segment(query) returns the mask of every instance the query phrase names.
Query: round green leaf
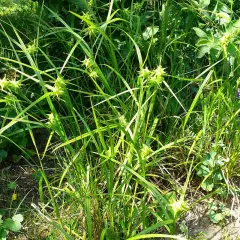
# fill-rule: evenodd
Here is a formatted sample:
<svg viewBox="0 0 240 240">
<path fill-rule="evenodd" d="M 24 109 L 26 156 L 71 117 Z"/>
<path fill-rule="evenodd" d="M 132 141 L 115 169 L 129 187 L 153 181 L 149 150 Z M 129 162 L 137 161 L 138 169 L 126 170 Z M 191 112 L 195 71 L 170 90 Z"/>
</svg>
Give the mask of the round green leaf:
<svg viewBox="0 0 240 240">
<path fill-rule="evenodd" d="M 208 191 L 212 191 L 214 186 L 214 184 L 212 180 L 213 179 L 206 179 L 205 181 L 201 183 L 201 186 L 203 190 Z"/>
<path fill-rule="evenodd" d="M 210 171 L 208 167 L 204 165 L 201 165 L 197 173 L 197 175 L 201 177 L 201 176 L 205 176 L 204 177 L 208 175 Z"/>
<path fill-rule="evenodd" d="M 12 190 L 16 189 L 17 185 L 16 182 L 10 182 L 9 184 L 8 182 L 7 188 Z"/>
<path fill-rule="evenodd" d="M 18 232 L 21 228 L 22 226 L 20 222 L 16 222 L 9 218 L 7 219 L 6 219 L 2 225 L 4 228 L 13 232 Z"/>
<path fill-rule="evenodd" d="M 210 220 L 214 223 L 218 223 L 224 219 L 224 215 L 221 213 L 212 213 L 214 214 L 209 214 L 209 216 Z"/>
</svg>

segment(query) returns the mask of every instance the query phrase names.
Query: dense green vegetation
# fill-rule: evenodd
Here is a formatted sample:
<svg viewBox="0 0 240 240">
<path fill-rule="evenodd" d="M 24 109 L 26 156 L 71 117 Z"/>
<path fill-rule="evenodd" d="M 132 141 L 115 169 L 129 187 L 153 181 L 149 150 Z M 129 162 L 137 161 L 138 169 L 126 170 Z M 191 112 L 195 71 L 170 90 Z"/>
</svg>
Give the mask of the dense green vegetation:
<svg viewBox="0 0 240 240">
<path fill-rule="evenodd" d="M 179 1 L 169 0 L 156 1 L 152 0 L 102 0 L 60 1 L 0 0 L 0 165 L 1 169 L 25 165 L 32 169 L 39 198 L 30 205 L 24 204 L 27 197 L 14 181 L 0 187 L 6 199 L 0 202 L 0 239 L 19 231 L 25 219 L 31 218 L 31 214 L 37 213 L 34 222 L 42 221 L 54 229 L 46 239 L 180 239 L 180 231 L 188 239 L 187 231 L 181 223 L 186 213 L 202 200 L 213 197 L 224 202 L 238 197 L 239 166 L 240 84 L 239 75 L 240 5 L 237 0 L 183 0 Z M 214 209 L 210 213 L 212 222 L 219 223 L 227 216 L 226 211 L 218 212 Z"/>
</svg>

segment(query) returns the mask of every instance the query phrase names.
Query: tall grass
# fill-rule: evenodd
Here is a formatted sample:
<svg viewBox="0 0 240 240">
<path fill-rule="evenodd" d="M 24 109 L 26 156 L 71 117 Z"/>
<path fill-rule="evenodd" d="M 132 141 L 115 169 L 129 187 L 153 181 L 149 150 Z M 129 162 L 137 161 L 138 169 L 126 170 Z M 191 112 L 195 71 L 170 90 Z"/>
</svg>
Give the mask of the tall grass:
<svg viewBox="0 0 240 240">
<path fill-rule="evenodd" d="M 49 24 L 41 18 L 32 22 L 36 27 L 36 34 L 31 39 L 11 23 L 2 22 L 1 34 L 8 43 L 8 50 L 0 58 L 3 64 L 21 76 L 18 80 L 1 82 L 4 109 L 4 114 L 0 134 L 5 139 L 11 139 L 12 134 L 18 134 L 20 130 L 7 133 L 15 125 L 21 123 L 31 139 L 41 171 L 41 176 L 39 182 L 40 206 L 32 205 L 45 220 L 55 228 L 68 239 L 129 239 L 160 238 L 181 239 L 176 235 L 178 219 L 189 209 L 187 194 L 200 187 L 196 185 L 196 171 L 207 153 L 213 150 L 228 160 L 220 169 L 224 178 L 220 186 L 228 185 L 229 193 L 235 194 L 234 187 L 231 183 L 231 177 L 239 174 L 237 167 L 239 147 L 239 103 L 235 97 L 236 83 L 234 79 L 229 81 L 221 70 L 225 63 L 224 56 L 216 62 L 196 59 L 195 47 L 192 41 L 187 42 L 187 37 L 195 35 L 187 23 L 182 26 L 183 31 L 178 33 L 179 21 L 185 18 L 185 14 L 178 14 L 182 6 L 169 0 L 159 5 L 153 1 L 131 2 L 128 9 L 113 1 L 100 7 L 97 3 L 89 6 L 84 0 L 88 12 L 83 14 L 76 12 L 69 13 L 74 20 L 70 24 L 52 10 L 45 8 L 61 26 L 57 27 Z M 56 173 L 51 177 L 45 171 L 45 167 L 54 157 Z M 196 15 L 190 15 L 190 27 L 194 26 L 200 18 Z M 47 134 L 47 139 L 38 139 L 36 128 Z M 146 38 L 141 37 L 146 26 L 149 31 Z M 196 11 L 188 5 L 188 11 Z M 160 26 L 155 35 L 153 29 Z M 14 34 L 8 34 L 9 27 Z M 188 53 L 192 54 L 193 58 L 189 57 Z"/>
</svg>

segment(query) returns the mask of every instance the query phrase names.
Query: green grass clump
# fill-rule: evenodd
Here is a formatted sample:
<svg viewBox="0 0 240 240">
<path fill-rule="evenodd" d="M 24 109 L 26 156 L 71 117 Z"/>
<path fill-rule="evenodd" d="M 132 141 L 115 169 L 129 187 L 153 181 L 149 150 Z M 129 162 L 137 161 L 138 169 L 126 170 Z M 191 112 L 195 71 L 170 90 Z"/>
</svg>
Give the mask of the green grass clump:
<svg viewBox="0 0 240 240">
<path fill-rule="evenodd" d="M 1 63 L 4 67 L 0 79 L 1 113 L 0 146 L 9 156 L 9 161 L 13 161 L 11 151 L 24 157 L 30 166 L 34 163 L 38 173 L 38 188 L 41 205 L 31 204 L 41 217 L 67 239 L 129 239 L 158 238 L 181 239 L 177 235 L 178 223 L 182 216 L 201 200 L 188 197 L 195 191 L 201 191 L 207 195 L 203 199 L 216 194 L 224 199 L 239 193 L 232 180 L 239 176 L 239 100 L 236 96 L 239 85 L 238 74 L 239 54 L 238 6 L 233 2 L 211 1 L 142 1 L 82 1 L 82 4 L 66 3 L 58 10 L 52 5 L 38 7 L 36 16 L 26 20 L 32 33 L 27 35 L 23 28 L 5 19 L 1 20 Z M 53 174 L 48 174 L 47 167 L 53 167 Z"/>
</svg>

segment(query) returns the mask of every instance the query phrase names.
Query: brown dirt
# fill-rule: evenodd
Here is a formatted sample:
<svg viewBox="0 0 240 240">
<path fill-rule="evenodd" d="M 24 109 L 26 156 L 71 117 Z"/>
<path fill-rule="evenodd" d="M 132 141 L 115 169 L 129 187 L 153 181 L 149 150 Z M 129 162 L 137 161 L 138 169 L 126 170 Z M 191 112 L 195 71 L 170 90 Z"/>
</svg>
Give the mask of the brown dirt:
<svg viewBox="0 0 240 240">
<path fill-rule="evenodd" d="M 218 224 L 215 224 L 211 222 L 207 214 L 208 210 L 206 206 L 208 204 L 202 205 L 198 204 L 192 211 L 190 211 L 187 215 L 185 219 L 186 224 L 188 228 L 190 239 L 197 240 L 240 240 L 240 206 L 235 205 L 231 210 L 231 215 Z"/>
</svg>

